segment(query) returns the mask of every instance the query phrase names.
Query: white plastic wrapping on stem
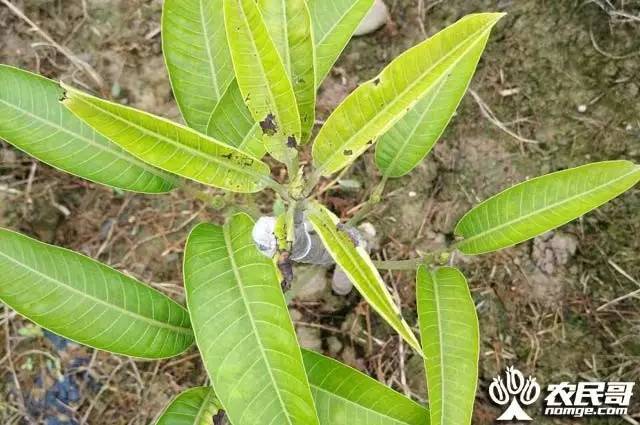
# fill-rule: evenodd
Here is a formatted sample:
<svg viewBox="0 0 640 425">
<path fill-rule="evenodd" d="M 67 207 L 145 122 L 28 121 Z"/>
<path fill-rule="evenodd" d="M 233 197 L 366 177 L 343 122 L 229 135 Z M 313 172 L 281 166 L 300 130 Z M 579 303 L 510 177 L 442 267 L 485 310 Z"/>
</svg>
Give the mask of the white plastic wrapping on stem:
<svg viewBox="0 0 640 425">
<path fill-rule="evenodd" d="M 300 263 L 328 266 L 335 263 L 309 222 L 300 213 L 294 222 L 294 240 L 290 260 Z M 278 242 L 275 234 L 276 218 L 272 216 L 262 216 L 256 222 L 252 231 L 252 237 L 257 247 L 262 254 L 270 258 L 274 257 L 277 252 Z M 340 266 L 336 266 L 332 279 L 332 289 L 339 295 L 347 295 L 351 290 L 353 286 Z M 344 228 L 348 234 L 359 243 L 366 243 L 362 235 L 356 228 Z"/>
</svg>

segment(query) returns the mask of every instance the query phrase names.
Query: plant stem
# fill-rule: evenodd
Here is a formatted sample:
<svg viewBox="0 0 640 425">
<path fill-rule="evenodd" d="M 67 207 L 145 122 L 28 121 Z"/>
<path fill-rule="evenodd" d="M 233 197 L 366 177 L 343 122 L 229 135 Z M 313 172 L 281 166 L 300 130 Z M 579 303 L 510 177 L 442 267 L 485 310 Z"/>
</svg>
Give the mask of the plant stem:
<svg viewBox="0 0 640 425">
<path fill-rule="evenodd" d="M 361 208 L 357 211 L 355 215 L 348 220 L 347 225 L 354 226 L 356 225 L 366 217 L 381 200 L 388 177 L 384 176 L 382 179 L 374 189 L 371 195 Z"/>
<path fill-rule="evenodd" d="M 424 262 L 423 258 L 417 258 L 413 259 L 403 260 L 399 260 L 379 261 L 373 260 L 373 263 L 377 269 L 384 270 L 415 270 L 418 266 Z"/>
<path fill-rule="evenodd" d="M 404 260 L 374 261 L 373 262 L 376 268 L 382 270 L 415 270 L 421 265 L 431 265 L 442 264 L 448 260 L 451 254 L 456 248 L 456 243 L 446 248 L 426 254 L 421 257 L 412 259 Z"/>
<path fill-rule="evenodd" d="M 264 180 L 266 184 L 266 186 L 270 188 L 276 192 L 283 200 L 288 201 L 290 199 L 287 188 L 283 185 L 279 183 L 272 178 L 270 177 L 269 177 Z"/>
</svg>

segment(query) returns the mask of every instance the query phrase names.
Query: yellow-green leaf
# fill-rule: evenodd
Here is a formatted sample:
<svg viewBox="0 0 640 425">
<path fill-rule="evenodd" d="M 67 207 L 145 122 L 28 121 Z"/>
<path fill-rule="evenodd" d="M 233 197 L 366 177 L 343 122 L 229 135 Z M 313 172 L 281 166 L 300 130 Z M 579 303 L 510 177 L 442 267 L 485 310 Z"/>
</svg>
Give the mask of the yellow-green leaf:
<svg viewBox="0 0 640 425">
<path fill-rule="evenodd" d="M 176 100 L 184 118 L 189 126 L 201 132 L 205 131 L 210 115 L 234 78 L 234 74 L 224 26 L 223 0 L 165 0 L 163 5 L 162 22 L 162 44 L 165 61 Z"/>
<path fill-rule="evenodd" d="M 234 80 L 229 87 L 218 103 L 211 116 L 207 125 L 206 133 L 210 136 L 235 147 L 259 159 L 263 157 L 266 152 L 265 145 L 262 139 L 262 133 L 259 125 L 253 118 L 245 105 L 236 80 Z"/>
<path fill-rule="evenodd" d="M 43 162 L 61 170 L 96 183 L 131 191 L 149 193 L 159 193 L 168 192 L 177 184 L 178 178 L 170 175 L 139 160 L 108 140 L 81 121 L 60 104 L 59 100 L 64 91 L 59 83 L 20 69 L 5 65 L 0 65 L 0 137 L 21 150 Z"/>
<path fill-rule="evenodd" d="M 459 270 L 447 266 L 430 272 L 422 265 L 417 271 L 417 299 L 421 338 L 423 343 L 425 366 L 429 399 L 431 425 L 469 425 L 471 421 L 478 377 L 479 334 L 476 310 L 466 280 Z"/>
<path fill-rule="evenodd" d="M 466 254 L 479 254 L 499 250 L 527 240 L 560 226 L 594 209 L 621 194 L 640 181 L 640 166 L 627 161 L 603 161 L 561 171 L 528 180 L 510 188 L 488 199 L 472 209 L 460 220 L 455 229 L 455 234 L 464 238 L 456 247 Z"/>
<path fill-rule="evenodd" d="M 300 117 L 302 135 L 300 140 L 301 144 L 307 141 L 315 120 L 315 101 L 316 97 L 314 59 L 314 45 L 311 30 L 311 21 L 305 0 L 259 0 L 259 7 L 270 35 L 278 51 L 293 87 Z"/>
<path fill-rule="evenodd" d="M 146 162 L 159 168 L 208 185 L 237 192 L 258 192 L 270 184 L 270 170 L 267 165 L 256 158 L 233 147 L 206 136 L 196 131 L 151 114 L 94 97 L 64 85 L 66 92 L 63 104 L 85 122 L 133 155 Z"/>
<path fill-rule="evenodd" d="M 467 89 L 489 36 L 488 30 L 482 36 L 478 43 L 462 57 L 456 65 L 405 115 L 388 130 L 379 140 L 376 145 L 375 158 L 376 164 L 383 174 L 389 177 L 400 177 L 408 173 L 423 160 L 430 151 L 441 135 L 454 114 L 458 105 Z"/>
<path fill-rule="evenodd" d="M 356 245 L 347 232 L 341 229 L 339 225 L 339 219 L 325 207 L 314 201 L 309 206 L 307 217 L 325 245 L 335 262 L 340 265 L 350 280 L 369 304 L 382 316 L 384 320 L 398 332 L 416 351 L 421 352 L 420 345 L 413 332 L 401 314 L 400 308 L 395 304 L 382 279 L 364 248 Z"/>
<path fill-rule="evenodd" d="M 338 171 L 355 160 L 359 156 L 383 134 L 408 113 L 416 104 L 433 90 L 464 60 L 470 55 L 477 55 L 478 49 L 482 50 L 491 29 L 503 15 L 499 13 L 484 13 L 467 16 L 428 39 L 400 55 L 375 78 L 361 85 L 338 106 L 321 129 L 313 145 L 313 160 L 320 173 L 326 176 Z"/>
<path fill-rule="evenodd" d="M 0 300 L 38 325 L 64 337 L 98 349 L 144 359 L 155 359 L 175 356 L 183 352 L 192 345 L 194 339 L 186 310 L 168 297 L 136 280 L 90 258 L 75 252 L 43 243 L 6 229 L 0 229 Z"/>
<path fill-rule="evenodd" d="M 258 251 L 252 239 L 253 220 L 245 214 L 236 214 L 223 226 L 200 224 L 191 233 L 186 244 L 184 271 L 187 302 L 197 343 L 214 390 L 234 425 L 275 424 L 314 425 L 318 422 L 298 343 L 273 262 Z"/>
<path fill-rule="evenodd" d="M 374 0 L 307 0 L 313 26 L 313 31 L 316 50 L 316 87 L 320 85 L 336 61 L 364 17 L 373 5 Z"/>
<path fill-rule="evenodd" d="M 224 2 L 225 24 L 237 81 L 246 104 L 255 120 L 259 122 L 265 134 L 274 137 L 284 145 L 290 136 L 299 142 L 301 130 L 300 118 L 293 88 L 285 67 L 274 42 L 271 38 L 266 25 L 255 0 L 230 0 Z"/>
<path fill-rule="evenodd" d="M 358 371 L 335 360 L 307 350 L 302 350 L 303 359 L 321 425 L 369 425 L 373 424 L 382 425 L 429 425 L 429 413 L 427 409 L 381 383 Z"/>
<path fill-rule="evenodd" d="M 212 388 L 204 387 L 196 387 L 184 391 L 174 398 L 166 407 L 156 420 L 154 425 L 211 425 L 213 420 L 213 416 L 221 410 L 221 407 Z"/>
</svg>

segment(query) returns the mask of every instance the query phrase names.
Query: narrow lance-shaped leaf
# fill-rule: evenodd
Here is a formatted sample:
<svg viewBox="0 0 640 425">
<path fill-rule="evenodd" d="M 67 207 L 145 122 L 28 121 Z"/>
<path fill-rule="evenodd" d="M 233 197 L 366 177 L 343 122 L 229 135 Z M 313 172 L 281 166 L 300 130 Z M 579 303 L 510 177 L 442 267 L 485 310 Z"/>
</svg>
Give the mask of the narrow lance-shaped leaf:
<svg viewBox="0 0 640 425">
<path fill-rule="evenodd" d="M 337 361 L 308 350 L 302 350 L 303 358 L 321 425 L 368 425 L 372 424 L 389 425 L 429 425 L 429 413 L 427 409 L 406 397 L 364 374 Z"/>
<path fill-rule="evenodd" d="M 316 70 L 315 87 L 319 87 L 322 81 L 351 37 L 361 20 L 373 4 L 373 0 L 315 0 L 307 2 L 312 18 Z M 264 142 L 258 139 L 262 136 L 262 132 L 257 121 L 253 119 L 237 86 L 237 82 L 230 86 L 209 119 L 207 134 L 250 153 L 258 158 L 262 157 L 265 152 Z M 232 122 L 235 129 L 230 128 Z M 301 74 L 308 74 L 307 70 Z M 259 144 L 254 143 L 257 139 Z"/>
<path fill-rule="evenodd" d="M 369 304 L 382 316 L 384 320 L 398 332 L 416 351 L 421 352 L 420 345 L 413 332 L 402 316 L 400 309 L 394 302 L 377 270 L 363 247 L 355 244 L 348 233 L 340 228 L 339 219 L 325 207 L 314 201 L 309 207 L 307 217 L 335 262 L 340 265 L 350 280 Z"/>
<path fill-rule="evenodd" d="M 316 85 L 318 88 L 336 61 L 364 17 L 373 5 L 374 0 L 307 0 L 312 22 L 314 35 L 316 63 Z"/>
<path fill-rule="evenodd" d="M 478 377 L 479 334 L 476 310 L 466 280 L 459 270 L 447 266 L 430 272 L 422 265 L 417 271 L 417 300 L 421 337 L 423 344 L 425 366 L 429 398 L 431 425 L 469 425 L 471 421 Z"/>
<path fill-rule="evenodd" d="M 85 256 L 65 249 L 49 245 L 5 229 L 0 229 L 0 300 L 40 326 L 76 342 L 106 351 L 144 359 L 155 359 L 176 356 L 193 344 L 193 337 L 187 312 L 184 308 L 163 294 L 107 266 Z"/>
<path fill-rule="evenodd" d="M 209 224 L 201 224 L 194 229 L 188 238 L 185 255 L 184 273 L 187 302 L 197 343 L 214 390 L 234 425 L 273 424 L 308 425 L 318 424 L 313 402 L 300 351 L 284 299 L 274 264 L 257 250 L 250 235 L 254 224 L 247 214 L 237 214 L 222 227 Z"/>
<path fill-rule="evenodd" d="M 460 220 L 455 229 L 455 234 L 464 238 L 456 247 L 466 254 L 481 254 L 505 248 L 527 240 L 560 226 L 611 200 L 635 185 L 640 179 L 640 167 L 628 161 L 606 161 L 586 165 L 549 174 L 520 183 L 488 199 L 472 209 Z"/>
<path fill-rule="evenodd" d="M 206 130 L 210 115 L 235 77 L 225 33 L 223 11 L 223 0 L 164 0 L 162 17 L 162 41 L 165 60 L 176 101 L 187 124 L 202 133 Z"/>
<path fill-rule="evenodd" d="M 300 140 L 301 144 L 307 141 L 315 120 L 315 103 L 316 97 L 314 59 L 314 46 L 309 12 L 305 0 L 259 0 L 259 7 L 270 35 L 278 51 L 293 87 L 300 117 L 302 135 Z"/>
<path fill-rule="evenodd" d="M 266 164 L 244 152 L 188 128 L 159 117 L 128 107 L 97 98 L 64 85 L 66 92 L 63 102 L 65 106 L 95 129 L 133 155 L 150 164 L 162 169 L 205 184 L 236 192 L 257 192 L 270 183 L 270 169 Z"/>
<path fill-rule="evenodd" d="M 0 137 L 16 147 L 39 160 L 63 171 L 91 181 L 113 187 L 137 192 L 154 193 L 162 193 L 172 190 L 178 179 L 139 160 L 105 138 L 77 118 L 58 102 L 64 91 L 58 83 L 29 72 L 5 65 L 0 65 Z"/>
<path fill-rule="evenodd" d="M 383 174 L 390 177 L 400 177 L 408 173 L 423 160 L 432 148 L 445 129 L 467 89 L 489 36 L 488 30 L 483 35 L 477 44 L 463 56 L 455 66 L 405 115 L 388 130 L 379 140 L 376 145 L 375 158 L 376 164 Z"/>
<path fill-rule="evenodd" d="M 225 25 L 237 81 L 247 106 L 255 120 L 259 122 L 265 135 L 277 138 L 284 144 L 289 137 L 293 137 L 296 141 L 300 141 L 300 118 L 293 88 L 276 47 L 268 32 L 266 25 L 255 0 L 230 0 L 224 2 Z"/>
<path fill-rule="evenodd" d="M 503 15 L 498 13 L 486 13 L 469 15 L 423 42 L 400 55 L 375 78 L 361 85 L 340 104 L 327 120 L 315 140 L 312 151 L 314 163 L 321 174 L 326 176 L 338 171 L 355 160 L 359 156 L 383 134 L 408 113 L 416 104 L 433 90 L 463 61 L 482 50 L 491 29 Z"/>
<path fill-rule="evenodd" d="M 262 139 L 262 132 L 260 126 L 254 119 L 244 103 L 241 92 L 235 79 L 220 100 L 213 112 L 207 125 L 206 133 L 212 137 L 234 146 L 240 150 L 246 152 L 259 159 L 263 157 L 266 152 L 265 145 Z"/>
<path fill-rule="evenodd" d="M 218 401 L 212 388 L 204 387 L 198 387 L 185 390 L 173 399 L 155 421 L 155 425 L 212 425 L 213 417 L 222 409 Z"/>
</svg>

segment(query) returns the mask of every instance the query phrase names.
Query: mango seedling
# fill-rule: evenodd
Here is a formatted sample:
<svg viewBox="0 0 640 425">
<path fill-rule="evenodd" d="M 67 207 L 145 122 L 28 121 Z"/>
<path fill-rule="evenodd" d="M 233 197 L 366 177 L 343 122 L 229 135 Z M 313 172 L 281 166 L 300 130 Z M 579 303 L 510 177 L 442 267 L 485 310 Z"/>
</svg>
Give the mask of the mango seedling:
<svg viewBox="0 0 640 425">
<path fill-rule="evenodd" d="M 186 126 L 97 96 L 10 66 L 0 65 L 0 138 L 48 165 L 96 183 L 132 192 L 164 194 L 182 186 L 187 180 L 231 192 L 253 193 L 272 189 L 280 200 L 284 212 L 257 220 L 242 212 L 229 217 L 223 225 L 200 223 L 190 231 L 184 253 L 185 307 L 142 282 L 76 252 L 43 243 L 5 228 L 0 231 L 0 300 L 45 329 L 88 346 L 133 358 L 155 360 L 179 355 L 196 343 L 211 384 L 180 393 L 158 416 L 156 424 L 204 424 L 224 418 L 234 425 L 470 424 L 477 382 L 479 334 L 475 307 L 465 277 L 456 268 L 439 266 L 455 249 L 469 255 L 491 252 L 520 243 L 568 222 L 628 190 L 640 180 L 640 167 L 624 160 L 594 163 L 528 180 L 484 201 L 465 215 L 454 230 L 460 239 L 443 252 L 395 262 L 373 262 L 351 225 L 359 216 L 345 223 L 319 201 L 319 181 L 345 169 L 369 149 L 375 149 L 375 163 L 383 177 L 370 203 L 380 202 L 386 181 L 409 174 L 431 150 L 453 115 L 468 86 L 492 30 L 503 13 L 470 14 L 398 56 L 374 78 L 360 85 L 341 103 L 318 130 L 314 130 L 316 92 L 374 0 L 164 0 L 161 41 L 172 88 Z M 416 355 L 424 357 L 429 395 L 428 408 L 347 366 L 299 346 L 283 293 L 298 262 L 335 263 L 377 314 L 406 341 Z M 378 269 L 416 269 L 420 339 L 403 315 Z M 284 164 L 288 174 L 285 182 L 274 179 L 266 155 Z M 300 153 L 311 145 L 311 163 L 301 167 Z"/>
</svg>

